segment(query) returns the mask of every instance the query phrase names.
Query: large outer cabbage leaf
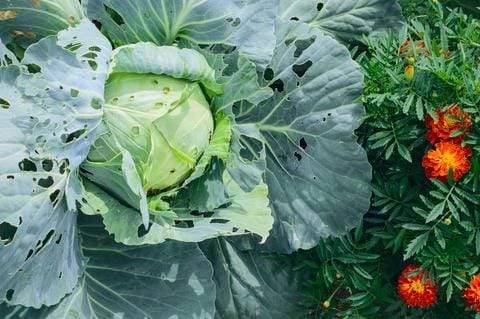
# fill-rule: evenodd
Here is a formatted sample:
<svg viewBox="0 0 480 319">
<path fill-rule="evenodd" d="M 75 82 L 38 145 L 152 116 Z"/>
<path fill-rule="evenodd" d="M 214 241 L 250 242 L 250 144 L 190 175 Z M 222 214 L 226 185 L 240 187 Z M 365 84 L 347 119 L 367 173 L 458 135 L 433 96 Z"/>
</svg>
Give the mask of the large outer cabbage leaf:
<svg viewBox="0 0 480 319">
<path fill-rule="evenodd" d="M 76 224 L 75 203 L 82 189 L 77 178 L 77 168 L 85 158 L 102 115 L 103 89 L 106 76 L 107 62 L 111 49 L 108 41 L 88 20 L 78 26 L 61 32 L 56 36 L 47 37 L 27 49 L 21 65 L 14 63 L 0 69 L 0 125 L 3 133 L 0 137 L 0 224 L 10 229 L 8 236 L 0 241 L 0 296 L 11 303 L 37 307 L 55 304 L 66 294 L 72 292 L 83 271 L 84 261 L 79 251 Z M 27 72 L 27 64 L 32 72 Z"/>
<path fill-rule="evenodd" d="M 102 224 L 96 218 L 81 217 L 79 221 L 83 253 L 88 259 L 84 277 L 80 280 L 74 292 L 63 299 L 56 307 L 44 308 L 37 310 L 20 307 L 9 307 L 0 304 L 0 317 L 5 318 L 67 319 L 88 318 L 96 318 L 100 319 L 115 318 L 133 319 L 142 318 L 150 319 L 165 318 L 192 319 L 206 319 L 213 318 L 215 311 L 215 287 L 212 277 L 212 267 L 196 244 L 169 242 L 161 245 L 132 247 L 115 243 L 102 228 Z"/>
<path fill-rule="evenodd" d="M 294 272 L 292 268 L 292 260 L 287 260 L 277 255 L 262 255 L 255 251 L 242 251 L 238 249 L 227 240 L 221 238 L 207 241 L 200 244 L 202 250 L 212 263 L 214 270 L 214 279 L 217 286 L 216 313 L 216 318 L 227 318 L 231 319 L 252 318 L 272 319 L 289 318 L 299 318 L 302 310 L 299 302 L 302 297 L 299 292 L 299 286 L 303 283 L 302 278 L 298 278 L 298 272 Z"/>
<path fill-rule="evenodd" d="M 274 44 L 274 22 L 277 6 L 277 0 L 186 0 L 88 0 L 83 3 L 88 18 L 97 20 L 102 23 L 102 30 L 113 42 L 117 46 L 140 42 L 152 42 L 158 45 L 170 45 L 179 40 L 185 41 L 197 44 L 217 44 L 221 43 L 236 46 L 241 52 L 260 65 L 265 65 L 271 57 Z"/>
<path fill-rule="evenodd" d="M 359 125 L 364 112 L 363 108 L 357 101 L 362 91 L 363 76 L 359 67 L 351 58 L 347 49 L 329 36 L 325 36 L 304 24 L 279 22 L 276 33 L 277 43 L 273 59 L 265 73 L 264 85 L 274 89 L 273 97 L 257 104 L 241 103 L 234 108 L 237 124 L 242 133 L 240 140 L 245 149 L 257 157 L 259 146 L 255 141 L 262 140 L 266 148 L 267 174 L 271 206 L 275 216 L 274 230 L 267 243 L 267 247 L 276 251 L 291 252 L 300 248 L 307 249 L 313 247 L 321 237 L 342 234 L 357 225 L 369 206 L 371 169 L 364 151 L 357 143 L 353 132 Z M 226 92 L 234 88 L 225 87 Z"/>
<path fill-rule="evenodd" d="M 83 16 L 82 7 L 78 0 L 5 0 L 0 2 L 0 39 L 7 43 L 13 39 L 24 45 L 35 42 L 46 36 L 53 35 L 60 31 L 78 23 L 82 20 Z"/>
<path fill-rule="evenodd" d="M 367 35 L 373 32 L 382 30 L 388 28 L 395 28 L 400 26 L 402 22 L 401 8 L 397 1 L 393 0 L 289 0 L 280 0 L 280 7 L 279 11 L 281 19 L 300 21 L 308 24 L 313 27 L 321 29 L 324 32 L 344 41 L 358 40 L 363 35 Z"/>
</svg>

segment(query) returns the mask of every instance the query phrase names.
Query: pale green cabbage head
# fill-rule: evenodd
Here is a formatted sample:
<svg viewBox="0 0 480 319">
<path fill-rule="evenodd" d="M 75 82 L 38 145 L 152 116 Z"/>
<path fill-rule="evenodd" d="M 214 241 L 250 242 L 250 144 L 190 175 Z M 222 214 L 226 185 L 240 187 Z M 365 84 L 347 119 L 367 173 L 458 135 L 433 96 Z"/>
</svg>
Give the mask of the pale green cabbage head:
<svg viewBox="0 0 480 319">
<path fill-rule="evenodd" d="M 105 93 L 106 102 L 104 110 L 103 124 L 108 131 L 109 138 L 101 137 L 92 149 L 89 155 L 89 160 L 98 163 L 110 159 L 105 157 L 104 147 L 118 150 L 118 144 L 132 155 L 145 192 L 152 194 L 178 185 L 188 177 L 194 168 L 198 160 L 208 146 L 214 127 L 213 119 L 209 104 L 198 83 L 177 79 L 164 75 L 125 73 L 115 73 L 108 80 Z"/>
</svg>

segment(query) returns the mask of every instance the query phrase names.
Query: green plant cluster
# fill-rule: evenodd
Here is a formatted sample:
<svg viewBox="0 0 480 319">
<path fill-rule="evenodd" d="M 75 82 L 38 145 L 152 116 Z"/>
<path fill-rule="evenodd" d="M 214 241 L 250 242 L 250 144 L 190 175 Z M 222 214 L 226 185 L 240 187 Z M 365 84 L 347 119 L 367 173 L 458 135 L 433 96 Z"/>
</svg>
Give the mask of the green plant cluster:
<svg viewBox="0 0 480 319">
<path fill-rule="evenodd" d="M 380 34 L 364 39 L 363 43 L 353 50 L 353 54 L 364 69 L 366 84 L 363 100 L 367 113 L 364 123 L 357 133 L 367 151 L 374 173 L 372 206 L 361 227 L 344 237 L 325 241 L 312 250 L 300 253 L 297 271 L 309 273 L 312 277 L 305 286 L 303 302 L 309 310 L 308 317 L 320 318 L 473 318 L 476 314 L 467 308 L 462 297 L 462 289 L 468 286 L 471 276 L 479 272 L 480 258 L 480 128 L 480 21 L 461 8 L 434 1 L 411 1 L 402 1 L 407 23 L 401 32 Z M 426 178 L 422 165 L 422 157 L 432 147 L 425 138 L 426 130 L 424 119 L 427 113 L 435 117 L 435 109 L 457 104 L 472 117 L 473 128 L 464 141 L 473 149 L 470 172 L 457 182 L 444 183 Z M 396 291 L 398 275 L 404 266 L 412 263 L 419 264 L 430 273 L 438 287 L 438 302 L 428 309 L 412 309 L 403 304 Z M 413 56 L 408 61 L 398 53 L 405 40 L 423 41 L 429 54 L 425 55 L 414 49 Z M 404 73 L 408 64 L 414 67 L 413 79 L 409 79 Z"/>
</svg>

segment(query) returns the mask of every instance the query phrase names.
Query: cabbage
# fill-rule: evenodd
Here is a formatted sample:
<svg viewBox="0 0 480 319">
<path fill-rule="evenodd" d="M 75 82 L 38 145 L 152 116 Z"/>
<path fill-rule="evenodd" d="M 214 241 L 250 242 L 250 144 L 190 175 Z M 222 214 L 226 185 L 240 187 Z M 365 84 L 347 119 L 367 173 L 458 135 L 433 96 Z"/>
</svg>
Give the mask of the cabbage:
<svg viewBox="0 0 480 319">
<path fill-rule="evenodd" d="M 263 252 L 289 253 L 314 247 L 323 237 L 343 235 L 358 224 L 370 205 L 371 167 L 354 134 L 365 112 L 358 102 L 363 88 L 363 74 L 343 43 L 357 40 L 363 35 L 400 23 L 397 1 L 385 0 L 268 0 L 64 0 L 12 0 L 0 2 L 0 267 L 0 317 L 74 318 L 291 318 L 297 313 L 294 290 L 298 283 L 276 259 L 264 258 Z"/>
<path fill-rule="evenodd" d="M 144 74 L 116 73 L 108 79 L 105 90 L 105 101 L 103 123 L 107 130 L 93 145 L 87 160 L 97 163 L 110 161 L 120 153 L 118 145 L 132 154 L 145 191 L 149 194 L 154 194 L 165 189 L 177 186 L 190 175 L 200 157 L 208 146 L 213 132 L 214 124 L 209 104 L 205 97 L 199 84 L 162 75 Z"/>
</svg>

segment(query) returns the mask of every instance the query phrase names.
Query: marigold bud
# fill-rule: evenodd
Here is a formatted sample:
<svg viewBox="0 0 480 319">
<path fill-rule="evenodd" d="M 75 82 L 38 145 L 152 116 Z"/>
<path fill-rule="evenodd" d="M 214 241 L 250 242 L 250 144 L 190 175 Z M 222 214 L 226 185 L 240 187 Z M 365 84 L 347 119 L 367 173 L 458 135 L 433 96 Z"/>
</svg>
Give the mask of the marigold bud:
<svg viewBox="0 0 480 319">
<path fill-rule="evenodd" d="M 407 66 L 406 67 L 404 73 L 407 80 L 412 80 L 414 76 L 415 72 L 415 69 L 413 65 L 409 65 Z"/>
<path fill-rule="evenodd" d="M 446 218 L 443 222 L 444 224 L 448 226 L 449 224 L 450 226 L 452 222 L 451 218 Z"/>
<path fill-rule="evenodd" d="M 330 302 L 331 301 L 327 300 L 323 302 L 323 306 L 326 310 L 327 309 L 330 307 Z"/>
</svg>

